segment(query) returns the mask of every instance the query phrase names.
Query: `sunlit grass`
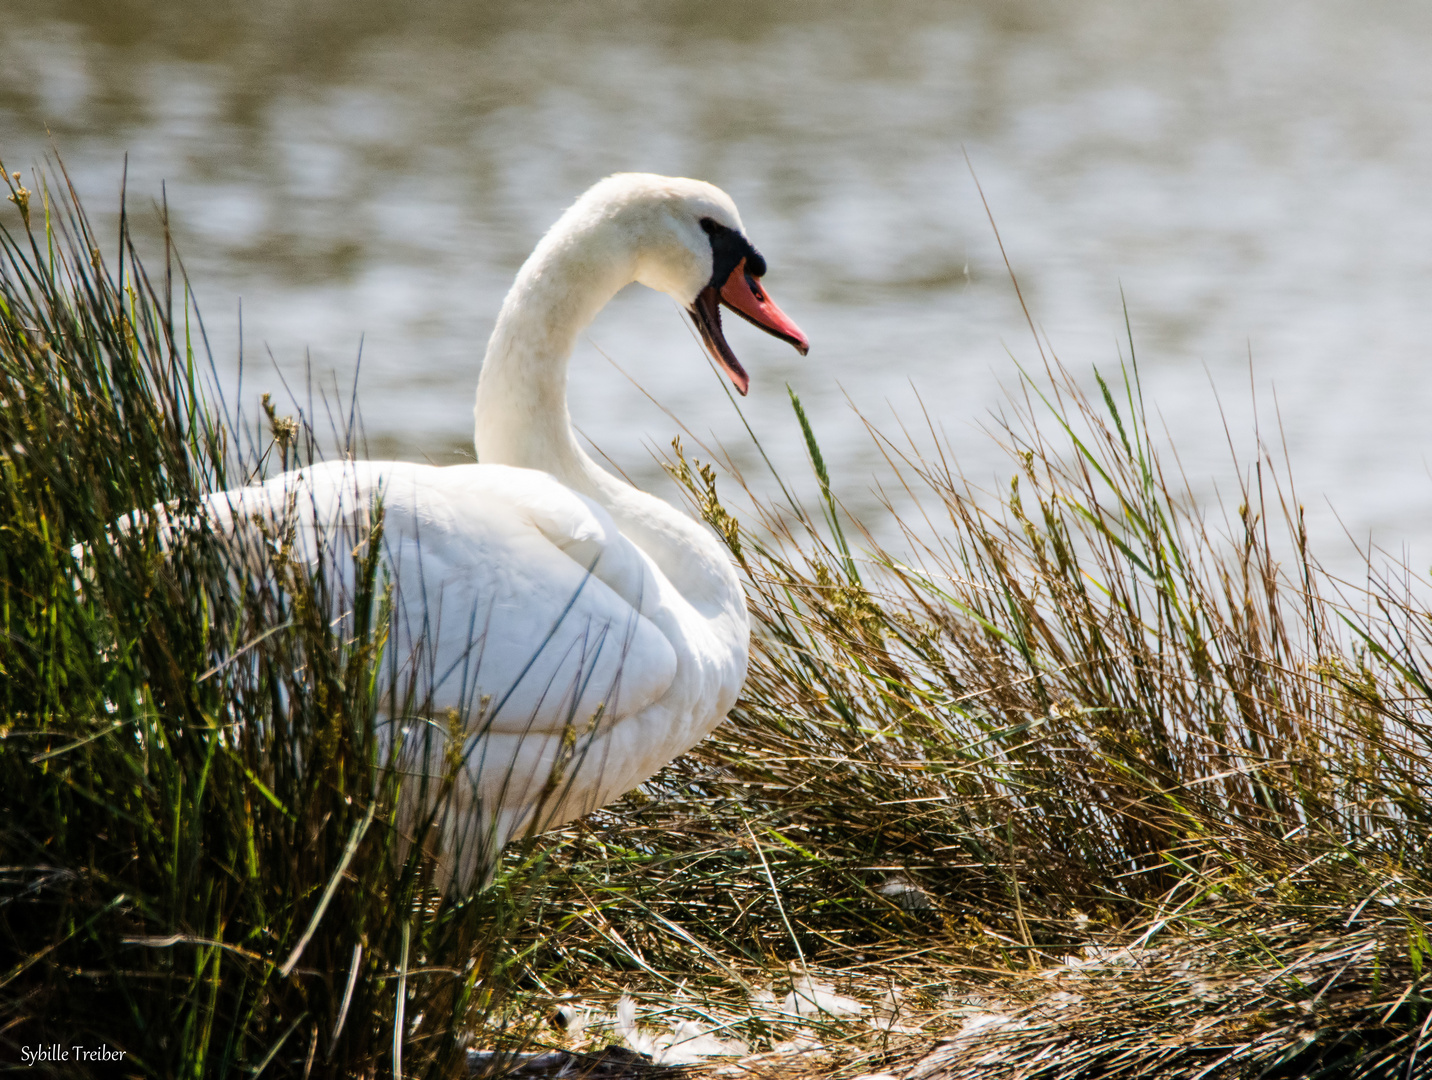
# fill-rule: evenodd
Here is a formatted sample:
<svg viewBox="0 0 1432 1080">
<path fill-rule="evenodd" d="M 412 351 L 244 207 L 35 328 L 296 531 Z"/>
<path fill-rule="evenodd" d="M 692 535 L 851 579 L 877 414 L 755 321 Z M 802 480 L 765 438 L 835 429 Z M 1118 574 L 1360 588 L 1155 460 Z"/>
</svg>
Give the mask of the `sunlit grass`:
<svg viewBox="0 0 1432 1080">
<path fill-rule="evenodd" d="M 0 235 L 0 886 L 0 1053 L 18 1063 L 24 1046 L 122 1046 L 132 1071 L 144 1075 L 363 1074 L 398 1060 L 411 1076 L 454 1070 L 464 1061 L 465 1024 L 486 1014 L 485 959 L 522 907 L 502 888 L 472 899 L 447 896 L 423 839 L 454 785 L 456 768 L 419 782 L 383 766 L 392 741 L 379 738 L 379 714 L 402 715 L 419 704 L 402 680 L 384 680 L 387 584 L 378 570 L 381 517 L 330 557 L 355 560 L 349 620 L 331 624 L 330 576 L 303 572 L 288 556 L 285 537 L 255 532 L 246 548 L 211 534 L 197 510 L 202 495 L 312 456 L 314 433 L 270 411 L 265 435 L 248 432 L 207 400 L 197 318 L 170 250 L 157 281 L 143 271 L 125 227 L 118 256 L 107 258 L 69 189 L 20 193 L 26 220 Z M 405 844 L 397 827 L 402 806 L 414 841 Z M 70 1062 L 53 1070 L 71 1077 L 82 1067 Z"/>
<path fill-rule="evenodd" d="M 11 207 L 0 272 L 0 1050 L 58 1041 L 122 1045 L 136 1074 L 221 1075 L 460 1075 L 466 1046 L 516 1046 L 532 1040 L 585 1049 L 621 1039 L 661 1051 L 678 1020 L 748 1054 L 747 1069 L 913 1075 L 1404 1076 L 1428 1044 L 1429 614 L 1386 581 L 1371 577 L 1363 593 L 1335 589 L 1312 558 L 1298 509 L 1269 456 L 1248 463 L 1246 488 L 1224 517 L 1200 509 L 1163 469 L 1132 365 L 1092 397 L 1054 363 L 1023 384 L 998 435 L 1010 452 L 1009 489 L 994 495 L 971 490 L 934 436 L 872 435 L 909 499 L 903 551 L 882 549 L 834 496 L 818 443 L 820 423 L 794 401 L 820 499 L 813 510 L 782 494 L 806 463 L 778 463 L 787 482 L 747 489 L 729 461 L 706 468 L 675 450 L 670 463 L 693 505 L 727 542 L 749 589 L 755 636 L 748 684 L 731 720 L 700 746 L 614 806 L 508 851 L 491 890 L 451 896 L 423 844 L 401 842 L 400 778 L 384 768 L 383 713 L 420 708 L 382 697 L 387 589 L 372 532 L 333 558 L 356 558 L 354 619 L 335 629 L 324 581 L 285 571 L 280 537 L 260 574 L 199 528 L 177 546 L 149 508 L 166 503 L 182 521 L 205 494 L 316 453 L 313 432 L 273 412 L 252 432 L 206 396 L 196 314 L 167 251 L 162 279 L 150 279 L 124 234 L 121 258 L 104 255 L 69 191 L 28 196 L 28 224 Z M 822 986 L 864 1010 L 800 1005 Z"/>
</svg>

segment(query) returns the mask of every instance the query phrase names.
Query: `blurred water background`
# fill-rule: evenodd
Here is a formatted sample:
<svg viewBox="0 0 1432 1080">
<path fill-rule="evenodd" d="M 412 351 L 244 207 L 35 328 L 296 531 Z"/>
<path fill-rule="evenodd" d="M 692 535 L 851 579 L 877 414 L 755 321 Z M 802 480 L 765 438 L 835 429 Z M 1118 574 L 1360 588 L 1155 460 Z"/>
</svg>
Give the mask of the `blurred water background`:
<svg viewBox="0 0 1432 1080">
<path fill-rule="evenodd" d="M 1169 429 L 1196 493 L 1233 489 L 1219 398 L 1239 452 L 1252 451 L 1255 389 L 1265 438 L 1281 426 L 1318 550 L 1334 567 L 1352 567 L 1350 540 L 1375 540 L 1425 573 L 1432 550 L 1428 407 L 1432 402 L 1432 7 L 1417 2 L 1048 0 L 727 3 L 426 0 L 4 0 L 0 29 L 0 156 L 12 170 L 41 161 L 54 138 L 92 212 L 111 222 L 126 151 L 131 204 L 145 212 L 163 183 L 220 369 L 234 393 L 242 300 L 245 404 L 312 369 L 331 385 L 350 386 L 362 342 L 359 398 L 371 454 L 448 463 L 471 459 L 471 397 L 487 335 L 510 278 L 540 234 L 580 190 L 612 170 L 644 170 L 703 177 L 730 191 L 771 267 L 766 284 L 813 342 L 808 359 L 735 320 L 729 337 L 754 379 L 746 415 L 776 461 L 797 472 L 805 459 L 783 384 L 803 395 L 843 499 L 866 518 L 880 518 L 874 487 L 889 477 L 849 402 L 890 428 L 892 411 L 921 426 L 921 400 L 972 478 L 1001 488 L 1009 467 L 981 431 L 1017 368 L 1039 361 L 963 154 L 973 162 L 1038 326 L 1073 369 L 1118 368 L 1125 294 L 1148 399 Z M 630 288 L 600 316 L 572 364 L 572 413 L 580 429 L 641 485 L 664 487 L 650 451 L 674 435 L 674 423 L 606 358 L 700 434 L 726 441 L 753 465 L 741 428 L 684 320 L 665 297 Z"/>
</svg>

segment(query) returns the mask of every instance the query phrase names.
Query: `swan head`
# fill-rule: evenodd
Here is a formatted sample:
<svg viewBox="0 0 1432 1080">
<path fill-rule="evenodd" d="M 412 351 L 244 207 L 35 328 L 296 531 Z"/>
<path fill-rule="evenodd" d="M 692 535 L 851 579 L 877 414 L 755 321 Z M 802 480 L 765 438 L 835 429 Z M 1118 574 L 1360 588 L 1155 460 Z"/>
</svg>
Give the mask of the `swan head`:
<svg viewBox="0 0 1432 1080">
<path fill-rule="evenodd" d="M 721 325 L 721 307 L 727 308 L 759 328 L 793 345 L 804 356 L 808 351 L 808 340 L 798 326 L 771 300 L 760 281 L 766 271 L 766 261 L 748 239 L 733 200 L 722 190 L 702 181 L 645 174 L 616 174 L 600 182 L 582 198 L 633 239 L 634 280 L 671 296 L 688 312 L 708 352 L 742 395 L 747 393 L 750 379 L 727 342 Z"/>
</svg>

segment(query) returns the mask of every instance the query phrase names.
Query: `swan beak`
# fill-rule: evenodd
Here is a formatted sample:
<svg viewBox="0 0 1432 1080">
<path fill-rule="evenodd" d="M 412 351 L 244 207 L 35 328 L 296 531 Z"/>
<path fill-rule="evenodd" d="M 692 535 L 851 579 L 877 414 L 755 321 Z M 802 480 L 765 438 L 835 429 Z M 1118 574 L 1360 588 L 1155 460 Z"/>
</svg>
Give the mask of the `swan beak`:
<svg viewBox="0 0 1432 1080">
<path fill-rule="evenodd" d="M 749 378 L 725 340 L 721 325 L 720 308 L 723 304 L 738 315 L 765 331 L 792 344 L 802 356 L 808 354 L 809 342 L 799 327 L 770 300 L 757 279 L 746 270 L 746 260 L 742 258 L 719 289 L 713 284 L 701 291 L 689 311 L 708 351 L 743 396 L 748 392 Z"/>
</svg>

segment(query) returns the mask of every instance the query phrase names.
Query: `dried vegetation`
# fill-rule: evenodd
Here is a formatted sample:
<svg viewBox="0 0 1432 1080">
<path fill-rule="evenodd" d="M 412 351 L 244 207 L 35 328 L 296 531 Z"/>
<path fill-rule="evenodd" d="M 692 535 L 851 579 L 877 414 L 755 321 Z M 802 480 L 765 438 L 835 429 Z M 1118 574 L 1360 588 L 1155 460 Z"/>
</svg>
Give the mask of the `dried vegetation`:
<svg viewBox="0 0 1432 1080">
<path fill-rule="evenodd" d="M 129 1046 L 134 1071 L 170 1075 L 453 1075 L 466 1069 L 464 1032 L 482 1046 L 599 1048 L 612 1040 L 711 1072 L 929 1077 L 1411 1077 L 1428 1069 L 1432 690 L 1432 617 L 1398 577 L 1372 574 L 1356 587 L 1331 580 L 1310 554 L 1297 501 L 1261 447 L 1233 513 L 1210 521 L 1159 463 L 1132 363 L 1090 397 L 1051 359 L 994 434 L 1009 448 L 1012 482 L 999 498 L 970 489 L 935 438 L 893 440 L 872 429 L 913 510 L 899 553 L 876 544 L 838 505 L 810 421 L 793 399 L 819 489 L 814 512 L 789 495 L 763 503 L 727 460 L 718 472 L 674 451 L 671 470 L 731 549 L 747 582 L 756 634 L 749 682 L 730 723 L 639 790 L 588 819 L 509 850 L 493 888 L 473 898 L 442 894 L 420 845 L 397 844 L 396 796 L 374 741 L 383 595 L 370 563 L 356 637 L 341 640 L 297 581 L 281 596 L 234 587 L 234 570 L 211 545 L 165 556 L 153 527 L 111 528 L 123 514 L 170 500 L 179 505 L 313 448 L 304 431 L 252 442 L 200 392 L 183 284 L 144 278 L 127 237 L 111 270 L 73 200 L 42 191 L 0 242 L 0 957 L 0 1053 L 58 1033 Z"/>
</svg>

